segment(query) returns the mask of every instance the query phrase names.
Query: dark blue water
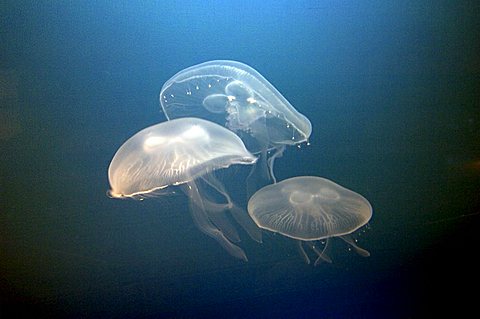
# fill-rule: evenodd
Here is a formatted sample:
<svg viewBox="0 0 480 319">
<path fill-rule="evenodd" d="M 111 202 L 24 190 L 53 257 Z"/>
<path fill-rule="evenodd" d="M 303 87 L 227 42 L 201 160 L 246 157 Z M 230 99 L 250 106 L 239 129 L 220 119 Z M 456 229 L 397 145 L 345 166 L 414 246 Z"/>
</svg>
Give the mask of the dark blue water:
<svg viewBox="0 0 480 319">
<path fill-rule="evenodd" d="M 0 312 L 2 318 L 21 314 L 50 317 L 269 318 L 418 317 L 452 309 L 458 313 L 474 308 L 466 291 L 473 283 L 479 263 L 474 260 L 478 246 L 477 229 L 480 225 L 480 186 L 479 5 L 473 1 L 372 1 L 367 4 L 348 1 L 191 1 L 146 3 L 111 1 L 75 1 L 51 2 L 5 1 L 0 6 Z M 278 179 L 301 175 L 324 176 L 367 197 L 375 210 L 370 224 L 357 235 L 360 245 L 372 253 L 368 259 L 355 254 L 341 241 L 332 241 L 332 263 L 315 267 L 303 263 L 292 240 L 265 232 L 261 246 L 241 233 L 248 264 L 230 257 L 217 243 L 194 228 L 184 195 L 136 201 L 108 199 L 107 168 L 116 150 L 129 137 L 144 127 L 166 120 L 159 107 L 158 94 L 163 83 L 181 69 L 213 59 L 237 60 L 252 66 L 264 76 L 314 125 L 309 147 L 290 147 L 275 164 Z M 231 174 L 225 174 L 226 182 L 233 189 L 245 186 Z"/>
</svg>

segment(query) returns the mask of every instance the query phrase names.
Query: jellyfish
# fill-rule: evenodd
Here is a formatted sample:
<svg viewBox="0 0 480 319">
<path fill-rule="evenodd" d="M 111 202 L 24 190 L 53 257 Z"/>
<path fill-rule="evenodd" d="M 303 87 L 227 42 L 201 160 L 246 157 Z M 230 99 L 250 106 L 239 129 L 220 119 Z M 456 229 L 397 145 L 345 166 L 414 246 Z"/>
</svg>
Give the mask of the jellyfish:
<svg viewBox="0 0 480 319">
<path fill-rule="evenodd" d="M 259 73 L 249 66 L 236 61 L 216 60 L 189 67 L 177 73 L 164 84 L 160 93 L 160 104 L 168 120 L 183 117 L 196 117 L 215 122 L 237 133 L 244 142 L 248 150 L 254 154 L 260 154 L 260 160 L 253 167 L 247 181 L 251 189 L 258 189 L 251 177 L 260 175 L 264 180 L 263 185 L 276 181 L 273 168 L 275 159 L 281 156 L 286 145 L 298 145 L 308 141 L 312 128 L 309 120 L 295 109 L 280 92 Z"/>
<path fill-rule="evenodd" d="M 177 187 L 187 194 L 190 200 L 190 209 L 195 223 L 202 232 L 213 238 L 234 257 L 247 260 L 245 253 L 236 243 L 240 241 L 239 235 L 225 213 L 228 209 L 234 218 L 255 239 L 260 231 L 246 213 L 234 205 L 223 184 L 214 176 L 214 171 L 235 164 L 254 164 L 257 158 L 246 149 L 241 139 L 231 131 L 217 124 L 199 118 L 183 118 L 157 124 L 141 130 L 125 142 L 118 150 L 111 161 L 108 172 L 110 187 L 109 196 L 113 198 L 143 198 L 167 194 Z M 219 201 L 207 196 L 208 192 L 201 189 L 208 186 L 222 196 L 225 201 Z"/>
<path fill-rule="evenodd" d="M 317 254 L 316 265 L 323 261 L 331 262 L 330 256 L 326 253 L 330 237 L 339 237 L 349 244 L 358 254 L 365 257 L 370 255 L 368 251 L 359 247 L 350 235 L 368 222 L 372 215 L 372 208 L 369 202 L 362 196 L 327 179 L 314 176 L 301 176 L 287 179 L 277 183 L 263 187 L 250 198 L 248 205 L 248 213 L 259 227 L 297 240 L 300 253 L 306 262 L 311 262 L 303 247 L 303 243 L 308 246 Z M 323 249 L 318 248 L 318 241 L 326 241 Z"/>
</svg>

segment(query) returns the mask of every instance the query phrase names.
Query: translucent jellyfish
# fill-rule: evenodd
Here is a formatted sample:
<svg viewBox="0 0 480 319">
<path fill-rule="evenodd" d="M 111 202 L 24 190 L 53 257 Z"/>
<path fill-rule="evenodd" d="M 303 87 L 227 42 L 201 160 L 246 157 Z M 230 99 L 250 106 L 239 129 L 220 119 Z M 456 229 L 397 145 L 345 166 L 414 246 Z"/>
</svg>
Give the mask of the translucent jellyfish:
<svg viewBox="0 0 480 319">
<path fill-rule="evenodd" d="M 240 242 L 238 233 L 226 214 L 227 209 L 238 223 L 242 225 L 254 239 L 260 238 L 260 231 L 249 217 L 247 213 L 234 205 L 223 184 L 215 178 L 214 171 L 235 164 L 254 164 L 257 158 L 247 150 L 240 138 L 231 131 L 217 124 L 196 118 L 183 118 L 162 123 L 143 129 L 125 142 L 118 150 L 112 159 L 108 172 L 111 189 L 108 194 L 114 198 L 143 198 L 170 193 L 177 185 L 188 195 L 193 219 L 200 230 L 215 239 L 232 255 L 241 259 L 247 260 L 244 251 L 233 242 Z M 213 200 L 211 196 L 207 198 L 208 190 L 202 190 L 205 185 L 222 197 L 223 201 Z"/>
<path fill-rule="evenodd" d="M 269 180 L 276 181 L 273 171 L 274 160 L 281 155 L 286 145 L 292 145 L 307 142 L 312 130 L 310 121 L 300 113 L 259 73 L 249 66 L 239 62 L 219 60 L 207 62 L 187 68 L 177 73 L 164 84 L 160 93 L 160 100 L 161 106 L 167 118 L 172 119 L 182 117 L 196 117 L 215 122 L 237 133 L 244 142 L 248 150 L 255 154 L 261 153 L 257 168 L 261 174 Z M 272 155 L 267 159 L 267 151 L 271 151 Z M 252 170 L 250 176 L 258 175 Z"/>
<path fill-rule="evenodd" d="M 356 242 L 349 235 L 367 223 L 372 215 L 372 208 L 369 202 L 362 196 L 327 179 L 314 176 L 304 176 L 287 179 L 276 184 L 266 186 L 255 193 L 250 199 L 248 205 L 248 212 L 258 226 L 269 231 L 276 232 L 297 240 L 299 249 L 306 262 L 310 264 L 310 260 L 301 243 L 308 244 L 318 256 L 315 265 L 322 261 L 332 262 L 326 252 L 328 245 L 328 239 L 332 237 L 339 237 L 349 244 L 354 250 L 362 256 L 369 256 L 369 252 L 357 246 Z M 321 240 L 325 241 L 323 251 L 318 248 L 316 243 Z"/>
</svg>

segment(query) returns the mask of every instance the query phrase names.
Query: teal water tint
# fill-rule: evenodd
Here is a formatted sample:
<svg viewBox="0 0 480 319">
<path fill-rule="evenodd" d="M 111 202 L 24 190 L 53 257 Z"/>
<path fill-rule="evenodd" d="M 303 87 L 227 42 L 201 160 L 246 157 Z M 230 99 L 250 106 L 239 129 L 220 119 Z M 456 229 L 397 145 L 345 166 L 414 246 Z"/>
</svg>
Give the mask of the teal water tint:
<svg viewBox="0 0 480 319">
<path fill-rule="evenodd" d="M 0 311 L 66 317 L 411 317 L 448 309 L 459 311 L 472 309 L 472 297 L 463 292 L 475 276 L 479 265 L 473 258 L 478 243 L 480 172 L 480 137 L 478 35 L 479 7 L 472 1 L 374 1 L 369 3 L 345 1 L 190 1 L 146 3 L 99 1 L 69 2 L 5 1 L 0 7 Z M 311 144 L 288 148 L 274 164 L 277 180 L 303 175 L 322 176 L 361 194 L 371 202 L 374 216 L 368 226 L 355 234 L 360 246 L 372 254 L 367 258 L 358 257 L 340 240 L 331 240 L 332 264 L 305 265 L 293 240 L 265 232 L 260 245 L 240 231 L 241 245 L 250 259 L 247 264 L 231 257 L 194 227 L 184 193 L 138 201 L 108 199 L 108 166 L 118 146 L 141 129 L 165 120 L 158 99 L 161 86 L 180 69 L 218 58 L 240 61 L 256 69 L 300 112 L 312 122 Z M 238 180 L 249 172 L 241 167 L 219 173 L 235 202 L 246 204 L 246 189 Z"/>
</svg>

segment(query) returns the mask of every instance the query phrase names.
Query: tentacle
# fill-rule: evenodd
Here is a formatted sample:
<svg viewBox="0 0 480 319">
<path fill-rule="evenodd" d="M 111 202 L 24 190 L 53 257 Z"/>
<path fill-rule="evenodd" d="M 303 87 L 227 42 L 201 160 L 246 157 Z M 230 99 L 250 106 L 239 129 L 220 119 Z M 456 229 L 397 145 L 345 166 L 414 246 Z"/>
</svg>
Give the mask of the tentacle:
<svg viewBox="0 0 480 319">
<path fill-rule="evenodd" d="M 297 244 L 298 250 L 300 254 L 304 260 L 306 264 L 310 264 L 310 259 L 305 251 L 304 246 L 303 248 L 302 242 L 301 240 L 297 240 Z"/>
<path fill-rule="evenodd" d="M 359 255 L 363 257 L 367 257 L 370 256 L 370 252 L 358 246 L 351 236 L 347 235 L 342 235 L 344 236 L 338 236 L 342 239 L 347 243 L 352 246 L 352 247 Z"/>
<path fill-rule="evenodd" d="M 225 236 L 223 232 L 218 229 L 210 219 L 205 209 L 204 203 L 196 184 L 193 181 L 186 184 L 187 185 L 183 188 L 190 198 L 190 206 L 193 219 L 198 228 L 207 235 L 213 238 L 226 250 L 233 256 L 240 259 L 247 261 L 249 260 L 242 249 L 234 244 Z"/>
</svg>

